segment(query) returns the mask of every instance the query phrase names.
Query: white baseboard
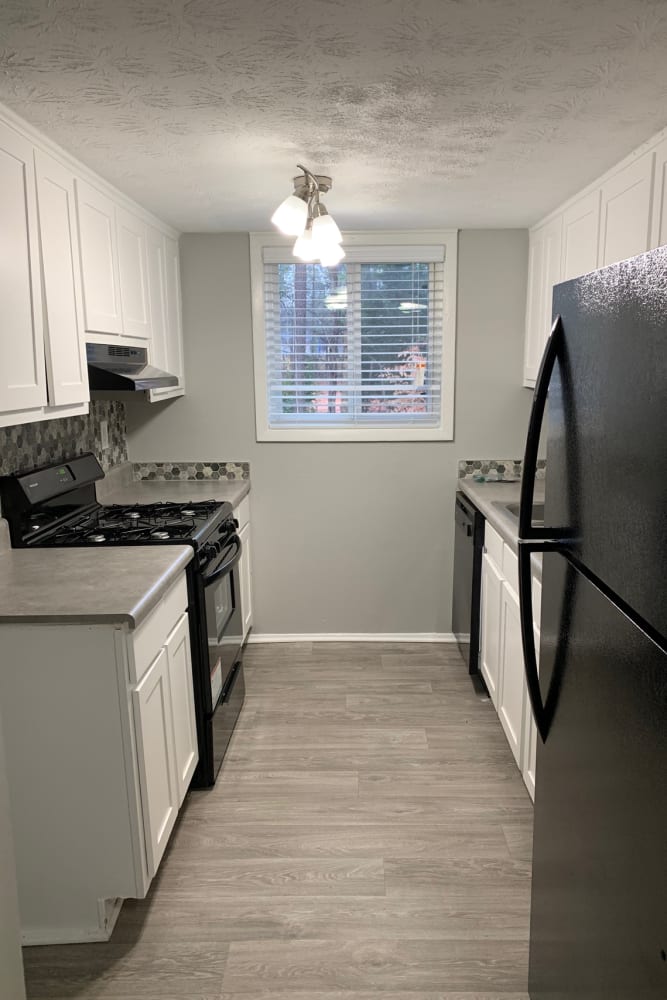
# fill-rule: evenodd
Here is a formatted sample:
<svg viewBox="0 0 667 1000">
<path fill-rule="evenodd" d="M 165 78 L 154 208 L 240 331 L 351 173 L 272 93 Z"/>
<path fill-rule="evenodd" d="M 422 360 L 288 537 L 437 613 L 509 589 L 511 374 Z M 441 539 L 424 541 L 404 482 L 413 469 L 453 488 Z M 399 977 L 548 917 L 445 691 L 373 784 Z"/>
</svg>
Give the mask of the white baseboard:
<svg viewBox="0 0 667 1000">
<path fill-rule="evenodd" d="M 272 643 L 327 642 L 375 642 L 390 643 L 394 642 L 407 643 L 455 643 L 456 639 L 453 633 L 355 633 L 288 634 L 284 633 L 272 634 L 263 634 L 252 631 L 247 640 L 249 644 Z"/>
</svg>

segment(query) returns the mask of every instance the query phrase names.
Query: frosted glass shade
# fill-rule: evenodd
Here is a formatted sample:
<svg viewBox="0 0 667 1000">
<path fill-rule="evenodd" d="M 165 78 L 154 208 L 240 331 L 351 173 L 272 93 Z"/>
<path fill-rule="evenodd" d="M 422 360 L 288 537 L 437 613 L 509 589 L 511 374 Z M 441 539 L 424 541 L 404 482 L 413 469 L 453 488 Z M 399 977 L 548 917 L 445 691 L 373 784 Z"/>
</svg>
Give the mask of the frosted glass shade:
<svg viewBox="0 0 667 1000">
<path fill-rule="evenodd" d="M 321 248 L 313 238 L 311 229 L 307 229 L 304 233 L 297 238 L 293 248 L 293 255 L 305 262 L 310 262 L 315 260 L 320 256 Z"/>
<path fill-rule="evenodd" d="M 300 236 L 304 232 L 308 217 L 308 205 L 304 200 L 294 195 L 290 195 L 279 205 L 271 218 L 272 223 L 282 232 L 286 235 Z"/>
<path fill-rule="evenodd" d="M 337 243 L 333 243 L 328 246 L 324 247 L 319 243 L 319 256 L 321 264 L 328 267 L 337 265 L 346 255 L 342 247 Z"/>
<path fill-rule="evenodd" d="M 314 238 L 323 245 L 338 244 L 342 243 L 342 235 L 339 228 L 331 216 L 327 214 L 322 214 L 313 220 L 312 227 Z"/>
</svg>

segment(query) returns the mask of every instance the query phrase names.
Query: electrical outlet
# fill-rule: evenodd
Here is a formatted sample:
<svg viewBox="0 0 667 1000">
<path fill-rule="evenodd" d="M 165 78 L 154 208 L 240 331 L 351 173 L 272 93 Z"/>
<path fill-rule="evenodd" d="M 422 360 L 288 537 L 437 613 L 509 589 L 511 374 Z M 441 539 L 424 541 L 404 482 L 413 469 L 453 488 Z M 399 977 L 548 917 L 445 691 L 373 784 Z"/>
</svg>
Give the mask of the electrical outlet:
<svg viewBox="0 0 667 1000">
<path fill-rule="evenodd" d="M 107 450 L 109 447 L 108 420 L 100 420 L 100 431 L 101 447 L 103 451 Z"/>
</svg>

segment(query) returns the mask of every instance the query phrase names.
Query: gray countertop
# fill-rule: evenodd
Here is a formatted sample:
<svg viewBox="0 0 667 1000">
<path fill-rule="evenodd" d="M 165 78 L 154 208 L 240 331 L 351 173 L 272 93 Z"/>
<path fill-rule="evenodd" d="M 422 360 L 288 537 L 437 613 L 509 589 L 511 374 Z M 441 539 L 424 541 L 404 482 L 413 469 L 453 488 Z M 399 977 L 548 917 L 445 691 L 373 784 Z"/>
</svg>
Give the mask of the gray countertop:
<svg viewBox="0 0 667 1000">
<path fill-rule="evenodd" d="M 491 482 L 479 483 L 469 479 L 460 479 L 456 487 L 466 494 L 491 525 L 516 554 L 518 547 L 518 522 L 502 506 L 507 503 L 519 503 L 521 484 L 517 482 Z M 541 479 L 535 481 L 534 501 L 543 503 L 545 494 L 545 481 Z M 538 575 L 541 575 L 541 557 L 534 555 L 532 559 L 533 566 Z"/>
<path fill-rule="evenodd" d="M 120 485 L 109 491 L 98 491 L 98 498 L 102 504 L 117 504 L 150 503 L 160 501 L 171 501 L 182 502 L 204 500 L 229 501 L 233 507 L 237 506 L 250 490 L 250 480 L 207 480 L 199 481 L 187 480 L 183 481 L 141 480 Z"/>
<path fill-rule="evenodd" d="M 189 545 L 112 547 L 103 549 L 71 548 L 30 550 L 24 549 L 0 550 L 0 623 L 127 623 L 131 629 L 139 625 L 185 568 L 194 553 Z"/>
</svg>

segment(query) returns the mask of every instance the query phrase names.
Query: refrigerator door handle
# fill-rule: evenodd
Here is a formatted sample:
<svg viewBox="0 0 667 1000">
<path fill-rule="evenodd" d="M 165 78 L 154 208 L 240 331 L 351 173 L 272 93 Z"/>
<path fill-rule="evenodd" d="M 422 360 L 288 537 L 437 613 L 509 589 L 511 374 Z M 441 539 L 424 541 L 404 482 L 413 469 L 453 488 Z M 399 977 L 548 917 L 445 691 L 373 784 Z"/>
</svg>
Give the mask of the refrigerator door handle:
<svg viewBox="0 0 667 1000">
<path fill-rule="evenodd" d="M 547 342 L 538 373 L 526 440 L 520 496 L 518 556 L 520 617 L 524 658 L 524 668 L 528 692 L 536 726 L 542 741 L 546 741 L 550 724 L 550 714 L 542 699 L 538 671 L 533 625 L 531 557 L 534 552 L 567 552 L 569 531 L 561 528 L 533 528 L 532 513 L 539 443 L 552 373 L 563 344 L 563 328 L 561 316 L 557 315 Z"/>
<path fill-rule="evenodd" d="M 520 495 L 519 522 L 519 539 L 542 539 L 547 535 L 551 536 L 561 534 L 550 529 L 542 529 L 538 532 L 532 525 L 532 512 L 539 443 L 546 405 L 549 386 L 555 363 L 562 345 L 563 331 L 561 316 L 557 314 L 545 348 L 537 378 L 531 410 L 525 447 Z"/>
</svg>

